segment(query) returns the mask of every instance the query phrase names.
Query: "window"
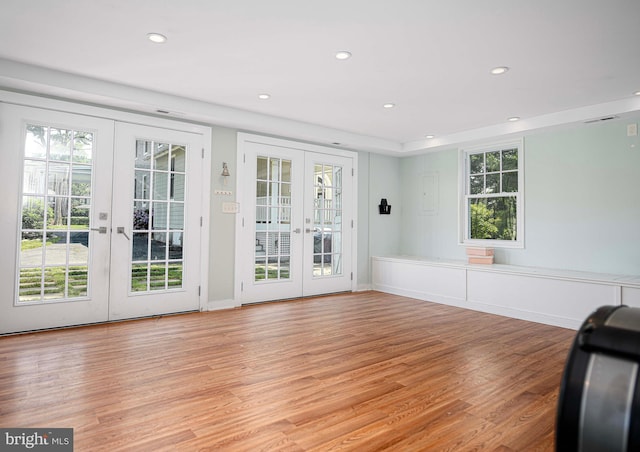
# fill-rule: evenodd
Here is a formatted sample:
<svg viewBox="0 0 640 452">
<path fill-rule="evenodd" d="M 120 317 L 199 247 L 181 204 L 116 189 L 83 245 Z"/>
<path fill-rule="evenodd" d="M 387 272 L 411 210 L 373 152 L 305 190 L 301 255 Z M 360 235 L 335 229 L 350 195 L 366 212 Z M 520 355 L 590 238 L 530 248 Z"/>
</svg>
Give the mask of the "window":
<svg viewBox="0 0 640 452">
<path fill-rule="evenodd" d="M 522 142 L 518 141 L 462 151 L 464 190 L 461 212 L 464 219 L 464 227 L 462 233 L 463 243 L 500 247 L 523 247 L 523 173 Z"/>
</svg>

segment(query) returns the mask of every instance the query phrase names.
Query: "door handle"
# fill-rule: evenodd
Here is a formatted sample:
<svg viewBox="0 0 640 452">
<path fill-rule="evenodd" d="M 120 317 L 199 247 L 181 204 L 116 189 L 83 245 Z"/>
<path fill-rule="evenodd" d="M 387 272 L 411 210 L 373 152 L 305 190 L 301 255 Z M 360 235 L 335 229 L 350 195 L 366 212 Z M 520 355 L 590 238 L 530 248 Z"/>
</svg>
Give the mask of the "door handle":
<svg viewBox="0 0 640 452">
<path fill-rule="evenodd" d="M 301 229 L 299 228 L 297 228 L 293 230 L 293 232 L 298 234 L 301 233 Z"/>
<path fill-rule="evenodd" d="M 130 240 L 129 236 L 126 234 L 125 229 L 124 227 L 117 227 L 117 233 L 119 234 L 123 234 L 127 240 Z"/>
<path fill-rule="evenodd" d="M 106 234 L 107 232 L 107 227 L 103 226 L 95 228 L 90 228 L 91 231 L 96 231 L 100 234 Z"/>
</svg>

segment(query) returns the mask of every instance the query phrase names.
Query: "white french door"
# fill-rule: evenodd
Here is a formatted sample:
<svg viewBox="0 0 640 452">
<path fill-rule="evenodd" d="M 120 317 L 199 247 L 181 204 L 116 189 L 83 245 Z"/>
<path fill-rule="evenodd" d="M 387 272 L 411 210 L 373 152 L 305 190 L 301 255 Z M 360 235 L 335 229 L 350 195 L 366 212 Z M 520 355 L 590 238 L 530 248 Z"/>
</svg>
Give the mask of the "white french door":
<svg viewBox="0 0 640 452">
<path fill-rule="evenodd" d="M 242 170 L 243 180 L 240 188 L 241 210 L 238 220 L 238 242 L 236 260 L 236 289 L 242 304 L 353 290 L 353 286 L 354 186 L 354 156 L 346 152 L 341 155 L 332 149 L 249 135 L 240 133 L 238 142 L 239 166 Z"/>
<path fill-rule="evenodd" d="M 3 170 L 2 222 L 0 226 L 6 253 L 0 264 L 0 277 L 3 296 L 0 300 L 0 333 L 97 322 L 108 319 L 109 281 L 105 278 L 110 268 L 110 240 L 108 221 L 100 219 L 100 213 L 110 213 L 113 153 L 113 121 L 97 118 L 34 108 L 0 104 L 1 141 L 0 166 Z"/>
<path fill-rule="evenodd" d="M 1 145 L 0 164 L 4 171 L 2 218 L 0 229 L 8 254 L 0 263 L 0 333 L 75 325 L 199 309 L 198 283 L 200 276 L 200 200 L 202 135 L 120 122 L 97 117 L 0 103 Z"/>
<path fill-rule="evenodd" d="M 116 126 L 114 176 L 112 211 L 112 237 L 109 315 L 110 320 L 195 310 L 199 309 L 200 216 L 202 167 L 201 162 L 202 136 L 198 134 L 118 122 Z"/>
</svg>

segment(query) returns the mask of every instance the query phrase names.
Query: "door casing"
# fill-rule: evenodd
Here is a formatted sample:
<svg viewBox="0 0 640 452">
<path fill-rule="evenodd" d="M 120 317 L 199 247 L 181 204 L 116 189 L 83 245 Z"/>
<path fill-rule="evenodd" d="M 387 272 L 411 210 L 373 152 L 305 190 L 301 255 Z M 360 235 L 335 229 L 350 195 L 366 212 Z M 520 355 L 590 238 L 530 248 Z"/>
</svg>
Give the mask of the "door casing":
<svg viewBox="0 0 640 452">
<path fill-rule="evenodd" d="M 202 169 L 201 190 L 203 194 L 199 207 L 203 221 L 200 232 L 201 240 L 199 263 L 199 309 L 206 308 L 209 283 L 209 242 L 210 194 L 211 178 L 210 173 L 212 132 L 210 127 L 114 110 L 106 108 L 0 90 L 0 109 L 16 107 L 26 107 L 54 112 L 58 112 L 62 115 L 80 115 L 102 123 L 119 122 L 138 124 L 170 130 L 189 132 L 202 135 Z M 2 260 L 0 264 L 0 303 L 9 303 L 13 308 L 17 281 L 16 257 L 13 251 L 18 249 L 19 213 L 19 199 L 22 162 L 22 157 L 17 150 L 13 148 L 13 152 L 4 152 L 0 158 L 4 172 L 3 177 L 4 183 L 11 187 L 10 193 L 2 197 L 1 206 L 3 213 L 0 219 L 0 233 L 5 239 L 6 250 L 10 250 L 11 258 Z M 108 320 L 108 309 L 98 308 L 99 313 L 86 317 L 87 321 L 82 321 L 82 318 L 65 317 L 62 322 L 52 322 L 44 312 L 36 312 L 28 306 L 19 306 L 19 315 L 13 315 L 10 310 L 0 309 L 0 334 L 67 326 L 82 323 L 93 323 Z M 12 143 L 12 147 L 20 146 L 22 118 L 11 117 L 0 125 L 0 141 L 4 145 Z M 110 265 L 107 257 L 104 262 L 102 271 L 108 272 Z M 56 303 L 36 305 L 46 306 L 45 310 L 55 308 Z M 106 141 L 112 140 L 112 136 L 101 138 Z M 94 209 L 93 215 L 98 215 L 98 209 Z M 74 304 L 72 301 L 59 304 Z"/>
<path fill-rule="evenodd" d="M 348 223 L 351 230 L 351 241 L 349 249 L 344 252 L 349 254 L 348 258 L 350 269 L 347 269 L 350 280 L 350 291 L 355 290 L 357 283 L 357 228 L 356 215 L 358 210 L 357 203 L 357 153 L 339 149 L 246 133 L 238 133 L 237 144 L 237 167 L 239 172 L 236 186 L 237 198 L 240 204 L 240 210 L 236 217 L 236 243 L 234 297 L 236 306 L 248 303 L 274 300 L 292 297 L 285 295 L 278 297 L 267 297 L 263 299 L 243 299 L 243 291 L 247 273 L 243 267 L 249 259 L 253 259 L 253 252 L 251 248 L 251 241 L 245 241 L 241 239 L 248 223 L 254 215 L 251 211 L 255 207 L 249 202 L 245 202 L 255 194 L 247 192 L 247 181 L 255 179 L 254 166 L 245 164 L 248 149 L 256 144 L 275 151 L 279 149 L 291 153 L 325 155 L 329 161 L 332 157 L 339 159 L 348 159 L 351 163 L 351 202 Z M 324 293 L 316 287 L 312 290 L 314 294 Z M 304 229 L 305 225 L 301 224 L 302 232 L 301 236 L 306 235 Z M 302 158 L 302 170 L 306 172 L 304 159 Z M 308 208 L 303 205 L 301 209 L 308 214 Z M 301 292 L 295 297 L 304 296 L 304 287 Z M 296 235 L 292 233 L 292 242 Z M 299 226 L 293 226 L 294 231 Z M 303 258 L 308 259 L 309 255 Z M 325 293 L 333 292 L 330 290 Z"/>
</svg>

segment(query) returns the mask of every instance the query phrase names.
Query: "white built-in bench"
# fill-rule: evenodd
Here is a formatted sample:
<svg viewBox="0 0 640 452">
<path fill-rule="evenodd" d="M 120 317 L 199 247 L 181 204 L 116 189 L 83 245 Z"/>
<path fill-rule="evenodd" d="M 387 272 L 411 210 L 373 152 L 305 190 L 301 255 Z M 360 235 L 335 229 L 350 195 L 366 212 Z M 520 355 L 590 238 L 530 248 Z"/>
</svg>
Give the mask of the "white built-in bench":
<svg viewBox="0 0 640 452">
<path fill-rule="evenodd" d="M 489 265 L 468 264 L 464 261 L 455 261 L 406 256 L 372 257 L 372 281 L 374 290 L 455 306 L 569 328 L 578 329 L 591 312 L 603 305 L 618 305 L 623 304 L 633 307 L 640 307 L 640 276 L 630 276 L 570 271 L 497 264 Z"/>
</svg>

